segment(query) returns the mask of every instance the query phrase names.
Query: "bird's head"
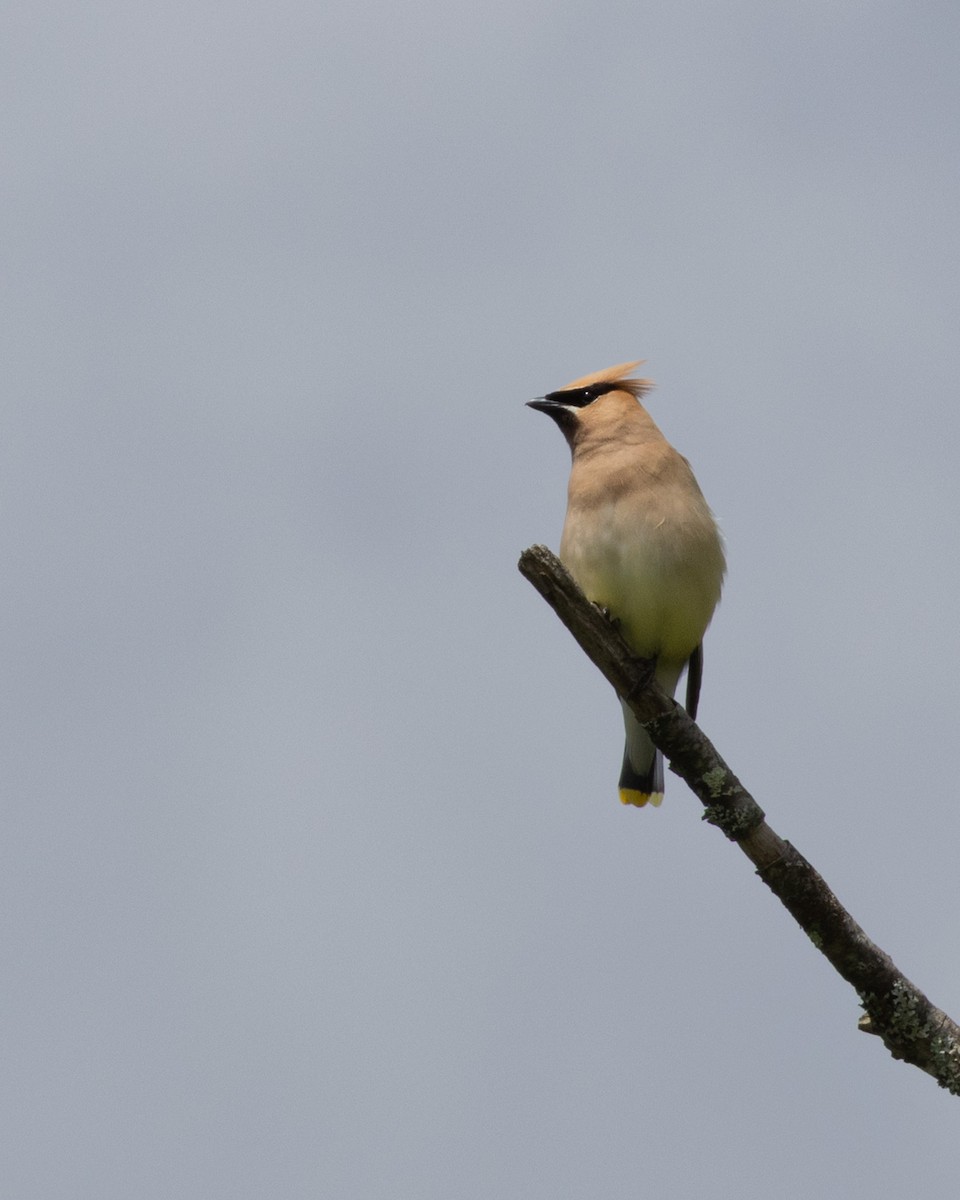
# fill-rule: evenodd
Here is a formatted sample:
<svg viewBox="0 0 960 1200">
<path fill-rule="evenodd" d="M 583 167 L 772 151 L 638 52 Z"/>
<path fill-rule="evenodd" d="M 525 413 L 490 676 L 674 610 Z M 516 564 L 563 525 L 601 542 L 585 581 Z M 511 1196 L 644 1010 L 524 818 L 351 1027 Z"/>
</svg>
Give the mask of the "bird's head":
<svg viewBox="0 0 960 1200">
<path fill-rule="evenodd" d="M 572 449 L 584 433 L 621 420 L 625 412 L 636 410 L 637 402 L 652 386 L 651 380 L 628 377 L 643 360 L 617 365 L 576 380 L 562 388 L 527 402 L 528 406 L 549 415 L 558 425 Z"/>
</svg>

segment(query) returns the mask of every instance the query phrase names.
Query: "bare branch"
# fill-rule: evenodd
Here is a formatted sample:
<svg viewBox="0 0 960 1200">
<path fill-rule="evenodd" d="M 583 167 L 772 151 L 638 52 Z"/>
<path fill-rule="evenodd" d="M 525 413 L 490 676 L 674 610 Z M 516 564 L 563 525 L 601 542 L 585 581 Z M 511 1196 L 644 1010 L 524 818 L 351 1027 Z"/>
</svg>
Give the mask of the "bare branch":
<svg viewBox="0 0 960 1200">
<path fill-rule="evenodd" d="M 763 812 L 687 713 L 654 682 L 653 664 L 635 657 L 606 613 L 588 601 L 560 562 L 545 546 L 533 546 L 521 555 L 518 568 L 552 607 L 586 653 L 644 725 L 650 737 L 704 805 L 704 819 L 718 827 L 745 852 L 760 876 L 844 979 L 855 988 L 865 1011 L 858 1028 L 879 1036 L 893 1056 L 923 1069 L 953 1094 L 960 1095 L 960 1028 L 897 969 L 888 955 L 875 945 L 840 903 L 823 879 L 795 848 L 769 828 Z"/>
</svg>

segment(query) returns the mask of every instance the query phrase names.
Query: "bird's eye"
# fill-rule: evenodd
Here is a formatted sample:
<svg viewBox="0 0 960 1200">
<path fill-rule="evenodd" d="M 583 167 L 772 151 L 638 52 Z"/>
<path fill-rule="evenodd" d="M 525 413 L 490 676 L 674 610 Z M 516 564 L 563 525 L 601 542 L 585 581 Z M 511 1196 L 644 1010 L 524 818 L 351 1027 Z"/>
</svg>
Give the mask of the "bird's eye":
<svg viewBox="0 0 960 1200">
<path fill-rule="evenodd" d="M 590 404 L 599 397 L 617 388 L 618 384 L 609 382 L 590 385 L 581 388 L 562 390 L 550 393 L 544 398 L 566 406 L 579 407 L 584 407 Z"/>
</svg>

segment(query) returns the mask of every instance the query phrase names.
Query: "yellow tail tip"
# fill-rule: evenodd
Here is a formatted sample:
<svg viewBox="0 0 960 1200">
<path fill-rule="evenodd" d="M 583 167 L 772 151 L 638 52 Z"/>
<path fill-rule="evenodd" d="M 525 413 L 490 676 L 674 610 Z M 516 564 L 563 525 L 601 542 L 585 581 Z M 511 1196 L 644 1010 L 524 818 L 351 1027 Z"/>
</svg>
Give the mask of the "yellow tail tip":
<svg viewBox="0 0 960 1200">
<path fill-rule="evenodd" d="M 621 804 L 644 808 L 648 802 L 654 807 L 659 807 L 663 799 L 663 792 L 645 793 L 630 788 L 622 788 L 618 790 Z"/>
</svg>

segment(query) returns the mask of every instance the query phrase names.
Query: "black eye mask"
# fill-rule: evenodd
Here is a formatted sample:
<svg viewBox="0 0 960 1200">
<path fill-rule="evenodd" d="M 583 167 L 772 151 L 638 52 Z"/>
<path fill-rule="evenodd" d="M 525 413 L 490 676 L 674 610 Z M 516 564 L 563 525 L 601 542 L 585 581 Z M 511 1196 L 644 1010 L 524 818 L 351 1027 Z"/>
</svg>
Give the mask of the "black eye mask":
<svg viewBox="0 0 960 1200">
<path fill-rule="evenodd" d="M 554 404 L 559 404 L 574 407 L 585 407 L 604 394 L 622 388 L 622 382 L 604 382 L 573 389 L 559 390 L 548 394 L 541 398 Z"/>
</svg>

